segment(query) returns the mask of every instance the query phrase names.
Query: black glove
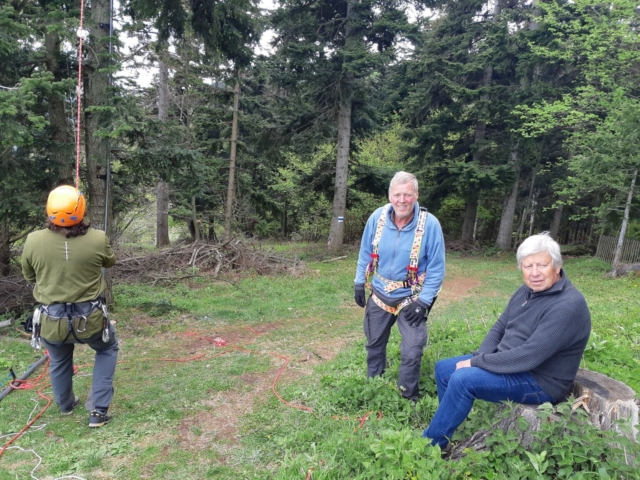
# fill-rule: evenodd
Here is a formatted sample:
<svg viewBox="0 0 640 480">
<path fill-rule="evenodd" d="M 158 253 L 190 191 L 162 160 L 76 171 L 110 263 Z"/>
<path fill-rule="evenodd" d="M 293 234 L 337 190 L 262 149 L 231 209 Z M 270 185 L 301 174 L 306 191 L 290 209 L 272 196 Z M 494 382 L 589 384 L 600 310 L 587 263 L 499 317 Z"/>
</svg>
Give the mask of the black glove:
<svg viewBox="0 0 640 480">
<path fill-rule="evenodd" d="M 412 327 L 417 327 L 421 322 L 427 318 L 430 308 L 431 307 L 421 300 L 416 300 L 403 308 L 401 312 L 408 324 Z"/>
<path fill-rule="evenodd" d="M 365 307 L 366 301 L 366 299 L 364 285 L 355 285 L 355 289 L 354 298 L 357 305 L 361 307 Z"/>
</svg>

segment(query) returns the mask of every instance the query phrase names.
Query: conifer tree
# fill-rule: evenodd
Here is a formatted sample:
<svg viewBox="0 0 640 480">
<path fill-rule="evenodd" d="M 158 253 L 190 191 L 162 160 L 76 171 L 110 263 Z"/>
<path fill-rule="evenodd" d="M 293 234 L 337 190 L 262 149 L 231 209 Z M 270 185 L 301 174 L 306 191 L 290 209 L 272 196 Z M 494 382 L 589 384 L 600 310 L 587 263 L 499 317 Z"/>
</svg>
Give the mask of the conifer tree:
<svg viewBox="0 0 640 480">
<path fill-rule="evenodd" d="M 321 132 L 329 131 L 336 145 L 332 211 L 328 243 L 329 250 L 337 250 L 342 246 L 344 234 L 344 218 L 346 209 L 348 168 L 355 108 L 367 103 L 367 95 L 370 91 L 370 82 L 375 72 L 383 68 L 393 57 L 397 39 L 410 30 L 405 13 L 406 3 L 394 0 L 366 0 L 362 1 L 312 0 L 308 2 L 293 0 L 282 0 L 272 18 L 272 24 L 276 31 L 276 38 L 273 43 L 276 49 L 272 77 L 275 84 L 286 92 L 286 101 L 296 105 L 300 113 L 293 122 L 301 124 L 299 131 L 313 128 Z"/>
</svg>

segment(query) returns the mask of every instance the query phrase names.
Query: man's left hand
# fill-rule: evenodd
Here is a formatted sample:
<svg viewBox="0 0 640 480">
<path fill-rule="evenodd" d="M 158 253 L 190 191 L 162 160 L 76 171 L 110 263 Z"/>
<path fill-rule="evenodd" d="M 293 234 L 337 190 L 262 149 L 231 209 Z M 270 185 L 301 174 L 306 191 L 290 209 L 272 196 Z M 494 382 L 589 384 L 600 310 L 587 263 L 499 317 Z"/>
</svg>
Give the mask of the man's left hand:
<svg viewBox="0 0 640 480">
<path fill-rule="evenodd" d="M 429 306 L 424 302 L 420 300 L 415 300 L 415 301 L 403 308 L 401 313 L 404 314 L 404 317 L 409 325 L 413 327 L 416 327 L 423 321 L 427 318 L 429 311 Z"/>
<path fill-rule="evenodd" d="M 456 363 L 456 370 L 458 369 L 471 367 L 470 361 L 472 360 L 470 359 L 465 359 L 467 360 L 462 360 Z"/>
</svg>

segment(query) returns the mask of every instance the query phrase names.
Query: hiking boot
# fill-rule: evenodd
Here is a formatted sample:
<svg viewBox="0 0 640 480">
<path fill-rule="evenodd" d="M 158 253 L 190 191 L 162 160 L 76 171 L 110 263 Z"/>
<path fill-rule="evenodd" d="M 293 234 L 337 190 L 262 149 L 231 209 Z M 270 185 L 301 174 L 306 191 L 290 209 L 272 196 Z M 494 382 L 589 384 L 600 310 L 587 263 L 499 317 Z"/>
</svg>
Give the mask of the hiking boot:
<svg viewBox="0 0 640 480">
<path fill-rule="evenodd" d="M 89 427 L 94 428 L 100 427 L 107 424 L 111 419 L 111 417 L 105 413 L 101 413 L 94 409 L 90 414 L 89 423 Z"/>
<path fill-rule="evenodd" d="M 61 408 L 61 414 L 64 415 L 70 415 L 72 414 L 74 409 L 79 405 L 80 401 L 79 397 L 75 396 L 72 404 L 68 410 L 64 409 Z"/>
</svg>

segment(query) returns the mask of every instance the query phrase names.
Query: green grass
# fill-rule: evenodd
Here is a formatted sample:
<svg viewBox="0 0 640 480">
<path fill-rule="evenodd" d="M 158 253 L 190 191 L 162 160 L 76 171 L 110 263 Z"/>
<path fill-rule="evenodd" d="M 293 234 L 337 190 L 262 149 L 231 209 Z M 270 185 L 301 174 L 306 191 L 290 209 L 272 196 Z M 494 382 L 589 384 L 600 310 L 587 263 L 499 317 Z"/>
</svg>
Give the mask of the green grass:
<svg viewBox="0 0 640 480">
<path fill-rule="evenodd" d="M 474 453 L 457 462 L 446 462 L 419 437 L 437 407 L 432 369 L 438 358 L 469 352 L 477 346 L 522 280 L 511 254 L 488 259 L 448 256 L 448 282 L 457 279 L 467 286 L 460 292 L 443 292 L 430 317 L 430 337 L 423 361 L 420 400 L 415 408 L 401 398 L 395 386 L 399 361 L 399 336 L 394 328 L 388 351 L 390 365 L 384 378 L 366 380 L 362 310 L 353 304 L 352 284 L 356 257 L 353 251 L 346 260 L 308 263 L 306 273 L 295 276 L 254 276 L 232 281 L 196 281 L 169 287 L 116 284 L 113 312 L 121 345 L 121 360 L 116 373 L 112 423 L 102 429 L 87 429 L 88 414 L 80 408 L 70 417 L 61 417 L 55 404 L 35 423 L 44 429 L 29 431 L 15 443 L 23 449 L 32 449 L 43 459 L 34 476 L 49 479 L 71 474 L 84 478 L 151 478 L 158 479 L 245 478 L 304 479 L 313 468 L 311 479 L 379 478 L 636 478 L 606 436 L 582 425 L 576 432 L 549 425 L 544 433 L 551 441 L 540 439 L 527 454 L 506 435 L 496 433 L 493 451 Z M 632 276 L 614 280 L 605 277 L 607 266 L 592 258 L 567 260 L 567 275 L 588 299 L 594 328 L 582 366 L 614 377 L 640 392 L 640 279 Z M 0 402 L 0 436 L 24 427 L 35 405 L 33 391 L 15 391 Z M 0 337 L 0 381 L 11 365 L 19 375 L 36 359 L 27 341 L 15 333 Z M 10 449 L 0 459 L 0 479 L 28 478 L 37 461 L 35 455 Z M 468 421 L 459 428 L 457 439 L 467 437 L 492 421 L 496 406 L 478 402 Z M 80 368 L 74 383 L 77 395 L 86 397 L 91 381 L 92 351 L 79 345 L 75 359 Z M 283 356 L 291 360 L 276 389 L 292 405 L 311 407 L 313 414 L 282 404 L 270 390 L 276 374 L 284 362 Z M 296 245 L 278 250 L 322 260 L 320 248 Z M 221 337 L 242 351 L 215 347 L 210 339 Z M 639 447 L 627 446 L 636 463 Z"/>
</svg>

